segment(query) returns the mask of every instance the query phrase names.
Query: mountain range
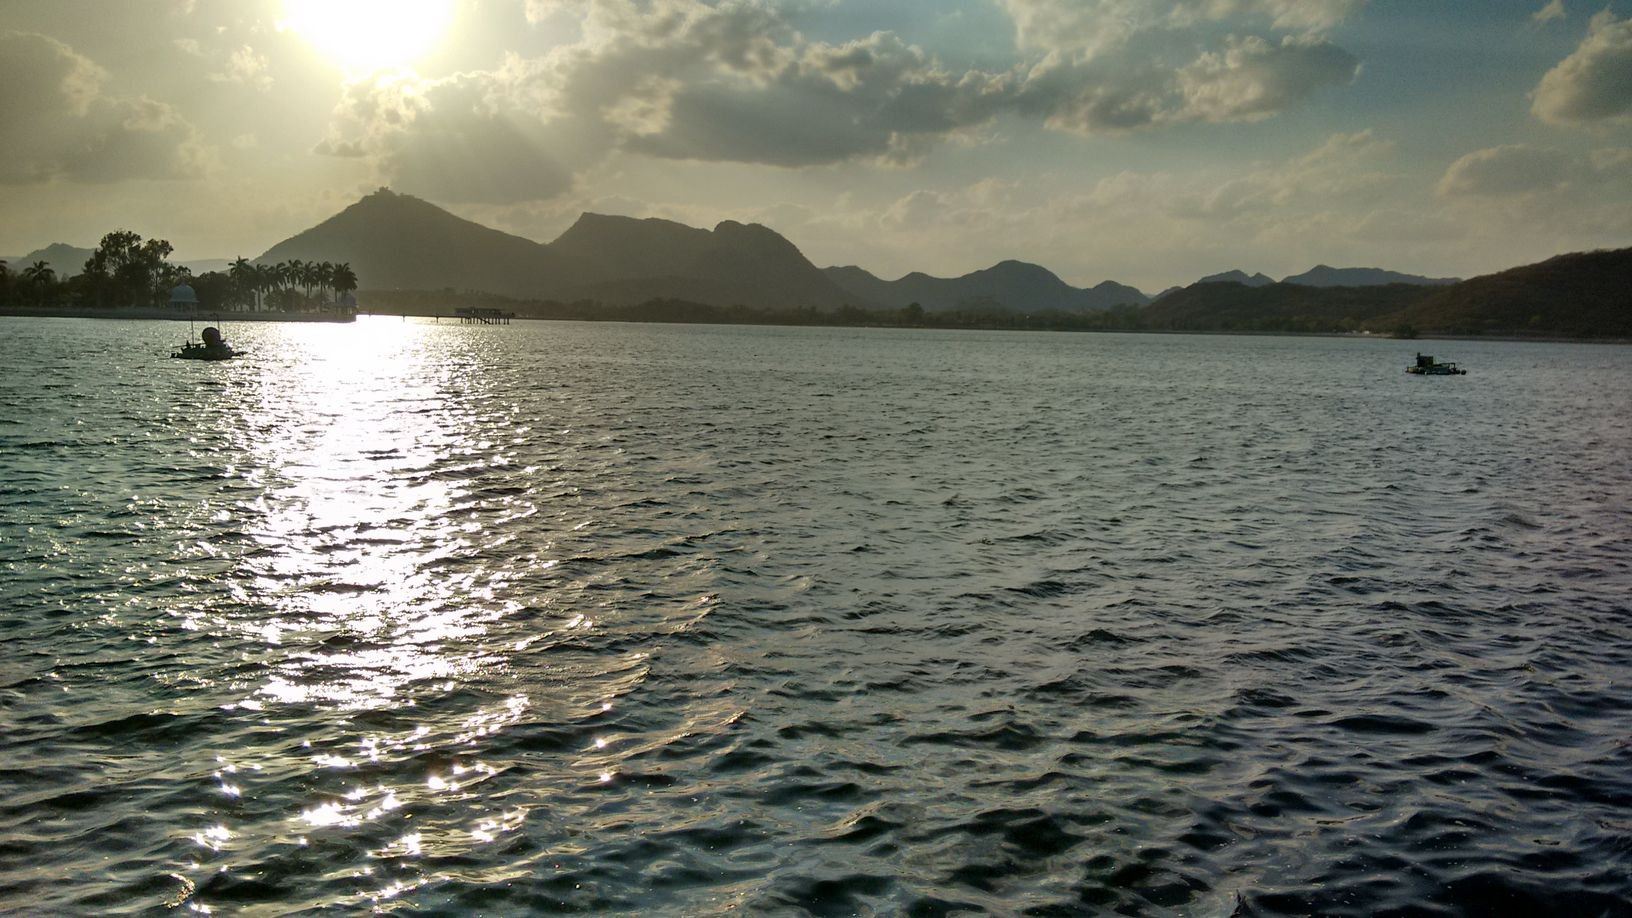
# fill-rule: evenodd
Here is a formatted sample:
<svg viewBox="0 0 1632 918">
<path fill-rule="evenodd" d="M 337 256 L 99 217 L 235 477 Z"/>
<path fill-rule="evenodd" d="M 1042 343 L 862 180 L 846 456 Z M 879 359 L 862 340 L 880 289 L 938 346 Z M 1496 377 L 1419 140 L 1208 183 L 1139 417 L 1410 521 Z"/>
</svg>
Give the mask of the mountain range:
<svg viewBox="0 0 1632 918">
<path fill-rule="evenodd" d="M 1446 285 L 1396 284 L 1328 287 L 1283 283 L 1251 287 L 1237 282 L 1199 283 L 1166 294 L 1139 311 L 1140 326 L 1155 329 L 1230 331 L 1368 332 L 1402 334 L 1544 336 L 1578 338 L 1632 338 L 1632 248 L 1565 255 Z"/>
<path fill-rule="evenodd" d="M 1075 288 L 1042 266 L 1008 259 L 990 268 L 951 278 L 938 278 L 916 271 L 894 281 L 885 281 L 856 266 L 826 268 L 824 273 L 842 288 L 866 300 L 891 308 L 900 308 L 915 302 L 928 312 L 946 312 L 964 308 L 1007 308 L 1013 310 L 1049 309 L 1072 311 L 1093 311 L 1123 305 L 1142 305 L 1151 299 L 1136 288 L 1108 281 L 1091 288 Z"/>
<path fill-rule="evenodd" d="M 494 293 L 521 299 L 635 304 L 658 297 L 769 308 L 810 307 L 828 309 L 855 303 L 857 298 L 838 287 L 784 238 L 764 226 L 726 221 L 707 231 L 669 221 L 585 214 L 553 243 L 539 243 L 467 221 L 420 199 L 380 189 L 318 225 L 272 247 L 256 261 L 323 260 L 350 263 L 365 289 L 432 290 L 448 288 Z"/>
<path fill-rule="evenodd" d="M 428 202 L 381 188 L 313 227 L 275 245 L 254 261 L 270 264 L 294 259 L 349 263 L 366 291 L 481 293 L 519 300 L 572 304 L 577 313 L 593 317 L 596 306 L 631 307 L 659 300 L 777 312 L 791 309 L 895 311 L 914 303 L 943 322 L 982 322 L 981 316 L 1074 315 L 1070 327 L 1283 331 L 1419 331 L 1423 333 L 1538 334 L 1593 337 L 1632 336 L 1632 249 L 1558 256 L 1545 262 L 1464 281 L 1367 268 L 1316 267 L 1278 282 L 1263 274 L 1229 270 L 1153 297 L 1110 280 L 1089 288 L 1075 288 L 1042 266 L 1012 260 L 950 279 L 917 272 L 886 281 L 857 266 L 817 268 L 791 242 L 766 226 L 725 221 L 708 231 L 667 220 L 584 214 L 553 242 L 541 243 L 465 220 Z M 14 272 L 43 259 L 62 277 L 79 273 L 92 250 L 59 244 L 7 261 Z M 225 260 L 185 263 L 197 273 L 226 268 Z"/>
</svg>

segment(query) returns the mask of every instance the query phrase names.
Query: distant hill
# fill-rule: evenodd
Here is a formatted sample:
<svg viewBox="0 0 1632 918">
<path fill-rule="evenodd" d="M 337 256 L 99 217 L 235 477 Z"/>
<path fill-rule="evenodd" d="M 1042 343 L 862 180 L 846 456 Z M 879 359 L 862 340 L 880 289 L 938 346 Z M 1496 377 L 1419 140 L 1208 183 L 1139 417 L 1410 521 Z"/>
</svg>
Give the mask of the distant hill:
<svg viewBox="0 0 1632 918">
<path fill-rule="evenodd" d="M 423 200 L 381 189 L 314 227 L 272 247 L 257 261 L 311 260 L 349 262 L 365 289 L 478 291 L 519 299 L 628 306 L 658 299 L 776 311 L 799 307 L 897 310 L 915 301 L 932 313 L 997 310 L 1093 314 L 1115 320 L 1115 327 L 1259 331 L 1394 331 L 1408 326 L 1424 334 L 1492 334 L 1632 337 L 1632 249 L 1561 256 L 1545 262 L 1461 282 L 1369 268 L 1334 268 L 1323 265 L 1279 283 L 1234 270 L 1165 294 L 1153 302 L 1137 289 L 1108 281 L 1090 289 L 1075 288 L 1038 265 L 1011 260 L 952 279 L 915 273 L 887 282 L 858 267 L 816 269 L 790 241 L 764 226 L 726 221 L 708 231 L 669 221 L 585 214 L 553 243 L 542 244 L 467 221 Z M 14 271 L 54 250 L 76 274 L 91 251 L 58 245 L 11 263 Z M 1110 308 L 1143 303 L 1137 312 Z"/>
<path fill-rule="evenodd" d="M 872 305 L 866 299 L 844 290 L 811 263 L 790 241 L 762 225 L 724 221 L 709 231 L 661 219 L 642 219 L 586 213 L 547 249 L 577 268 L 577 275 L 561 279 L 552 296 L 565 300 L 592 299 L 624 305 L 662 297 L 725 305 L 835 308 L 846 305 Z"/>
<path fill-rule="evenodd" d="M 85 262 L 95 253 L 93 248 L 82 248 L 63 243 L 56 243 L 23 256 L 3 258 L 9 270 L 20 272 L 38 261 L 46 261 L 60 280 L 83 273 Z M 195 276 L 211 271 L 225 271 L 231 263 L 224 259 L 210 259 L 193 262 L 182 262 L 181 266 L 189 268 Z"/>
<path fill-rule="evenodd" d="M 1561 255 L 1541 262 L 1471 279 L 1431 294 L 1383 319 L 1383 327 L 1409 326 L 1424 334 L 1481 334 L 1632 338 L 1632 248 L 1615 250 Z"/>
<path fill-rule="evenodd" d="M 275 262 L 293 259 L 349 262 L 362 287 L 375 289 L 476 290 L 524 299 L 594 300 L 625 305 L 663 296 L 726 305 L 785 308 L 808 306 L 830 309 L 857 300 L 831 282 L 786 239 L 765 227 L 725 221 L 711 232 L 668 221 L 586 214 L 554 243 L 542 244 L 467 221 L 420 199 L 380 189 L 326 221 L 269 249 L 256 261 Z"/>
<path fill-rule="evenodd" d="M 894 281 L 885 281 L 855 266 L 825 268 L 826 276 L 851 293 L 890 308 L 900 308 L 916 301 L 928 312 L 947 312 L 962 309 L 997 307 L 1014 311 L 1096 311 L 1120 305 L 1148 303 L 1150 298 L 1137 289 L 1109 281 L 1087 289 L 1073 287 L 1045 268 L 1021 261 L 1010 260 L 957 278 L 938 278 L 917 271 Z"/>
<path fill-rule="evenodd" d="M 1404 284 L 1428 286 L 1452 285 L 1458 282 L 1458 278 L 1432 278 L 1375 268 L 1335 268 L 1325 265 L 1318 265 L 1304 273 L 1283 278 L 1282 283 L 1316 287 L 1367 286 L 1379 286 L 1393 284 Z"/>
<path fill-rule="evenodd" d="M 1561 255 L 1544 262 L 1441 286 L 1413 283 L 1331 286 L 1280 283 L 1252 288 L 1235 282 L 1199 283 L 1167 293 L 1139 311 L 1139 320 L 1146 328 L 1195 330 L 1332 332 L 1364 330 L 1385 335 L 1407 329 L 1423 334 L 1632 338 L 1632 249 Z"/>
<path fill-rule="evenodd" d="M 1273 279 L 1261 273 L 1255 273 L 1249 276 L 1244 271 L 1237 269 L 1201 278 L 1195 283 L 1221 283 L 1228 282 L 1239 283 L 1249 287 L 1265 286 L 1275 283 Z"/>
<path fill-rule="evenodd" d="M 41 260 L 48 263 L 57 277 L 62 279 L 82 273 L 86 262 L 94 253 L 94 249 L 77 247 L 64 243 L 56 243 L 14 259 L 6 259 L 9 269 L 18 273 Z"/>
<path fill-rule="evenodd" d="M 539 296 L 576 271 L 539 243 L 467 221 L 420 199 L 383 189 L 368 195 L 327 220 L 276 245 L 254 260 L 265 264 L 294 260 L 348 262 L 362 287 L 384 289 L 473 289 L 517 297 Z"/>
<path fill-rule="evenodd" d="M 1400 311 L 1425 297 L 1425 289 L 1417 285 L 1351 286 L 1326 288 L 1282 283 L 1253 287 L 1234 282 L 1197 283 L 1167 294 L 1139 311 L 1146 328 L 1187 330 L 1329 332 L 1360 330 L 1367 322 Z"/>
<path fill-rule="evenodd" d="M 202 260 L 182 262 L 181 266 L 191 271 L 194 276 L 198 276 L 211 272 L 227 273 L 231 266 L 231 260 L 225 259 L 204 259 Z"/>
</svg>

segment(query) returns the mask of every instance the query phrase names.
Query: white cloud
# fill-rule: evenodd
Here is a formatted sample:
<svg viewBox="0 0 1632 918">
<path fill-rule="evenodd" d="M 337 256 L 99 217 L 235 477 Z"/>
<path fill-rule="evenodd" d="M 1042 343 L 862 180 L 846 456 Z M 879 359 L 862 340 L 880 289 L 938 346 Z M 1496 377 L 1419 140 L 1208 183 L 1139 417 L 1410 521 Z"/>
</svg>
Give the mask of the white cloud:
<svg viewBox="0 0 1632 918">
<path fill-rule="evenodd" d="M 1531 18 L 1533 22 L 1539 25 L 1566 18 L 1566 12 L 1562 0 L 1550 0 L 1547 4 L 1533 14 Z"/>
<path fill-rule="evenodd" d="M 234 49 L 227 58 L 222 68 L 209 74 L 209 79 L 215 82 L 237 83 L 250 86 L 259 91 L 266 92 L 272 88 L 273 81 L 269 71 L 268 57 L 246 44 Z"/>
<path fill-rule="evenodd" d="M 1447 197 L 1490 197 L 1512 195 L 1557 189 L 1569 179 L 1574 165 L 1570 156 L 1560 150 L 1521 145 L 1506 145 L 1472 152 L 1458 159 L 1450 165 L 1437 186 L 1438 194 Z"/>
<path fill-rule="evenodd" d="M 1523 145 L 1506 145 L 1472 152 L 1451 163 L 1436 188 L 1442 197 L 1457 199 L 1503 199 L 1526 197 L 1554 204 L 1569 203 L 1563 210 L 1567 214 L 1587 204 L 1615 203 L 1632 191 L 1632 148 L 1602 148 L 1581 155 L 1558 149 Z"/>
<path fill-rule="evenodd" d="M 1348 84 L 1358 72 L 1358 62 L 1350 54 L 1327 41 L 1303 37 L 1286 36 L 1278 46 L 1255 37 L 1230 41 L 1225 51 L 1205 54 L 1178 74 L 1184 105 L 1178 117 L 1208 121 L 1262 120 L 1298 102 L 1322 86 Z"/>
<path fill-rule="evenodd" d="M 1632 120 L 1632 20 L 1620 20 L 1607 8 L 1591 20 L 1588 34 L 1579 47 L 1544 76 L 1532 95 L 1532 113 L 1546 122 L 1566 125 Z"/>
<path fill-rule="evenodd" d="M 1149 0 L 999 0 L 1015 21 L 1018 37 L 1023 46 L 1090 58 L 1123 46 L 1143 32 L 1191 32 L 1207 24 L 1222 23 L 1248 28 L 1261 24 L 1280 31 L 1321 32 L 1330 29 L 1364 5 L 1365 0 L 1176 0 L 1166 3 Z"/>
</svg>

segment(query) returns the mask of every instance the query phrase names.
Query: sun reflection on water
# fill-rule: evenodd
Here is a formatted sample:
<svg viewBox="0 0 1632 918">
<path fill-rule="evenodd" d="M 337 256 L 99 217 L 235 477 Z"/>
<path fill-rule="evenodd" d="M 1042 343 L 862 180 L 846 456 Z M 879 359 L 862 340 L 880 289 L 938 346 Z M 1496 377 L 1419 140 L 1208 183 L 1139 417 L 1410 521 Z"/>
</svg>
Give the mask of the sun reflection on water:
<svg viewBox="0 0 1632 918">
<path fill-rule="evenodd" d="M 472 753 L 526 717 L 531 703 L 525 693 L 491 694 L 513 664 L 546 630 L 519 637 L 502 626 L 524 609 L 507 581 L 518 574 L 495 559 L 515 550 L 516 535 L 497 525 L 539 512 L 513 489 L 482 492 L 492 475 L 513 473 L 511 456 L 489 428 L 509 424 L 483 396 L 462 339 L 428 326 L 377 322 L 350 328 L 286 328 L 282 359 L 265 361 L 236 419 L 249 461 L 260 473 L 255 493 L 227 511 L 242 520 L 245 547 L 224 587 L 229 603 L 192 602 L 177 612 L 180 628 L 223 636 L 240 648 L 235 701 L 222 707 L 259 734 L 283 729 L 294 743 L 257 745 L 260 758 L 218 757 L 212 778 L 218 801 L 254 802 L 268 786 L 303 788 L 276 819 L 226 820 L 192 832 L 202 871 L 224 869 L 240 834 L 252 836 L 244 845 L 287 844 L 292 852 L 355 842 L 381 869 L 368 866 L 347 873 L 369 881 L 361 900 L 392 899 L 425 883 L 417 862 L 489 844 L 524 825 L 527 811 L 513 801 L 488 800 L 481 786 L 503 772 Z M 586 631 L 594 626 L 588 615 L 573 615 L 552 631 Z M 187 897 L 190 908 L 207 910 L 207 892 Z M 539 558 L 534 569 L 547 570 L 557 562 Z"/>
<path fill-rule="evenodd" d="M 486 570 L 458 565 L 482 540 L 481 526 L 455 519 L 469 478 L 454 473 L 469 442 L 480 440 L 476 419 L 463 398 L 469 391 L 431 348 L 426 325 L 372 323 L 365 327 L 303 335 L 288 362 L 265 369 L 276 377 L 260 388 L 261 402 L 245 411 L 245 428 L 278 431 L 258 438 L 252 448 L 272 473 L 249 536 L 255 545 L 237 588 L 242 599 L 269 608 L 270 620 L 249 624 L 273 654 L 265 676 L 246 699 L 266 704 L 330 704 L 353 710 L 414 703 L 411 687 L 450 681 L 505 665 L 505 656 L 481 649 L 483 635 L 510 608 L 497 600 Z"/>
</svg>

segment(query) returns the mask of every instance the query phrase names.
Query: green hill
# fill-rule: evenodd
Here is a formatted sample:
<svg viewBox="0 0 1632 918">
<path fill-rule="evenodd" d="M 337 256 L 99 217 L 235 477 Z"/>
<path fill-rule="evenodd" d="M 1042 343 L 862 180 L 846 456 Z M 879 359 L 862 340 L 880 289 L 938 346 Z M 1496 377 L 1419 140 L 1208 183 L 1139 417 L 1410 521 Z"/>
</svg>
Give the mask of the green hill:
<svg viewBox="0 0 1632 918">
<path fill-rule="evenodd" d="M 1159 329 L 1222 331 L 1290 332 L 1338 332 L 1359 330 L 1374 320 L 1406 308 L 1428 294 L 1431 288 L 1401 284 L 1355 287 L 1318 287 L 1279 283 L 1253 287 L 1233 282 L 1198 283 L 1169 293 L 1139 311 L 1145 327 Z"/>
<path fill-rule="evenodd" d="M 1379 323 L 1383 327 L 1409 326 L 1421 333 L 1455 335 L 1494 335 L 1632 338 L 1632 248 L 1561 255 L 1543 262 L 1474 278 L 1436 292 L 1388 316 Z"/>
</svg>

